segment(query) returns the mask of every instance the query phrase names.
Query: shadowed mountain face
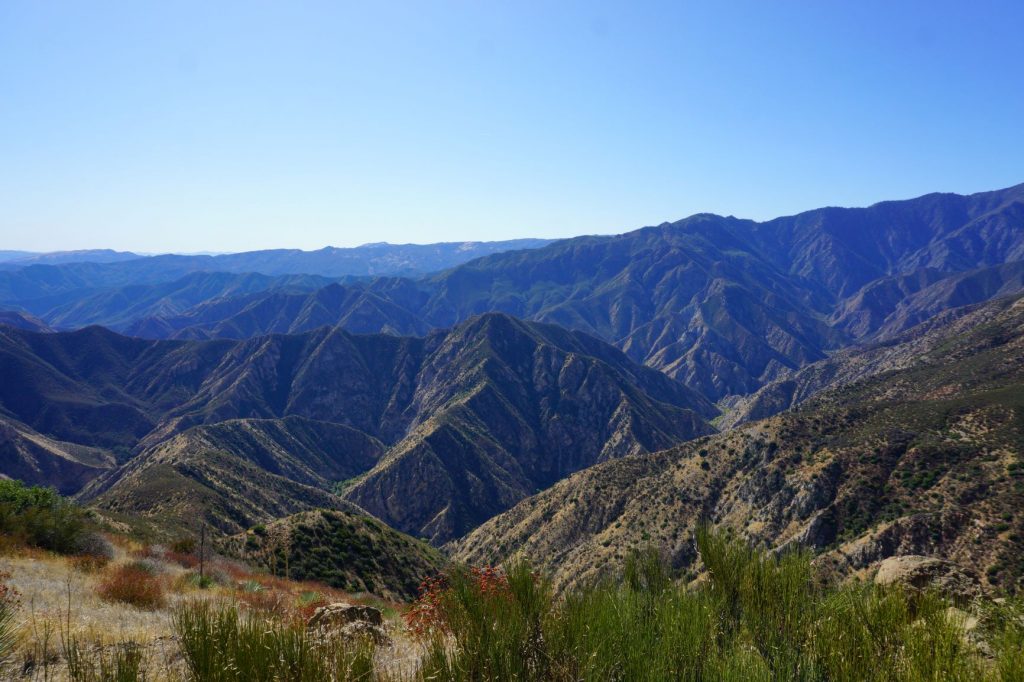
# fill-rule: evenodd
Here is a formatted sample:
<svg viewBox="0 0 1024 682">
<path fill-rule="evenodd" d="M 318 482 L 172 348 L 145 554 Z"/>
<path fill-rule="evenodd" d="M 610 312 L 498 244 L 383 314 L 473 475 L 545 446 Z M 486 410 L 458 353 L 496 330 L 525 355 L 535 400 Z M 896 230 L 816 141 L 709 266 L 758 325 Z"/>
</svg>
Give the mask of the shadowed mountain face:
<svg viewBox="0 0 1024 682">
<path fill-rule="evenodd" d="M 98 276 L 84 272 L 86 265 L 69 266 L 57 282 L 23 282 L 39 275 L 30 267 L 0 279 L 0 300 L 18 301 L 53 326 L 103 322 L 134 335 L 152 338 L 243 338 L 271 333 L 297 333 L 328 324 L 361 333 L 422 334 L 491 310 L 584 331 L 619 347 L 634 360 L 662 371 L 713 400 L 752 392 L 851 343 L 894 335 L 945 309 L 1014 293 L 1024 287 L 1024 186 L 968 196 L 938 194 L 855 209 L 825 208 L 761 223 L 705 214 L 616 236 L 570 238 L 540 248 L 499 253 L 474 260 L 434 276 L 416 280 L 393 278 L 340 282 L 314 290 L 309 281 L 224 284 L 219 292 L 190 306 L 200 288 L 178 285 L 179 292 L 162 294 L 162 284 L 144 294 L 132 293 L 139 305 L 123 306 L 124 291 L 106 292 L 41 310 L 67 293 L 69 282 Z M 58 292 L 28 304 L 24 295 L 41 287 Z M 134 261 L 104 267 L 135 268 Z"/>
<path fill-rule="evenodd" d="M 848 372 L 859 366 L 867 378 L 823 392 L 794 411 L 665 451 L 601 464 L 572 476 L 489 521 L 452 546 L 456 558 L 478 564 L 498 562 L 521 552 L 552 572 L 561 586 L 598 575 L 616 565 L 630 548 L 650 543 L 664 549 L 677 567 L 694 561 L 692 530 L 701 518 L 739 530 L 752 541 L 777 548 L 796 543 L 822 552 L 821 565 L 846 575 L 886 557 L 901 554 L 935 554 L 983 569 L 989 586 L 1020 587 L 1024 578 L 1024 521 L 1018 512 L 1024 499 L 1024 301 L 1019 297 L 990 303 L 913 334 L 895 346 L 878 348 L 847 359 Z"/>
<path fill-rule="evenodd" d="M 491 314 L 424 337 L 361 336 L 326 327 L 306 334 L 265 336 L 239 341 L 153 341 L 124 337 L 96 327 L 70 333 L 34 334 L 7 328 L 0 332 L 0 419 L 9 424 L 8 448 L 21 454 L 4 468 L 30 481 L 56 483 L 67 491 L 107 468 L 82 494 L 113 510 L 177 518 L 185 524 L 202 516 L 225 531 L 236 532 L 249 523 L 312 507 L 342 504 L 330 491 L 336 482 L 352 479 L 343 494 L 397 528 L 444 542 L 570 473 L 600 461 L 658 449 L 713 431 L 707 422 L 717 412 L 706 400 L 660 373 L 635 364 L 613 347 L 580 333 Z M 68 478 L 53 480 L 63 470 Z"/>
</svg>

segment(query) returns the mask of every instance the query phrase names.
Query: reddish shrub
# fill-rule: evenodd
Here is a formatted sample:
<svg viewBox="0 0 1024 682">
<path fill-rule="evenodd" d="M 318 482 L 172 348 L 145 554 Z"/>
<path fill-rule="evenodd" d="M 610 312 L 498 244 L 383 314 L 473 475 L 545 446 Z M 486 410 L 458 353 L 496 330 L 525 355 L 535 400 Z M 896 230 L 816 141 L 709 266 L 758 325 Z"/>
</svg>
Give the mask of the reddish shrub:
<svg viewBox="0 0 1024 682">
<path fill-rule="evenodd" d="M 177 564 L 188 569 L 195 569 L 199 564 L 199 560 L 197 556 L 193 554 L 180 552 L 171 550 L 173 551 L 167 551 L 164 555 L 164 559 Z"/>
<path fill-rule="evenodd" d="M 113 568 L 99 584 L 97 592 L 101 598 L 108 601 L 126 603 L 144 609 L 152 610 L 166 605 L 166 599 L 163 582 L 150 572 L 138 566 L 130 565 L 122 565 Z"/>
<path fill-rule="evenodd" d="M 8 606 L 12 608 L 17 606 L 20 602 L 20 596 L 17 590 L 5 583 L 12 577 L 9 572 L 0 571 L 0 604 Z"/>
<path fill-rule="evenodd" d="M 419 586 L 419 596 L 403 615 L 407 628 L 416 636 L 425 636 L 436 630 L 443 629 L 444 623 L 442 606 L 448 586 L 448 582 L 446 576 L 436 576 L 436 577 L 424 579 Z"/>
<path fill-rule="evenodd" d="M 103 569 L 109 564 L 110 560 L 107 556 L 87 554 L 72 557 L 69 561 L 74 570 L 84 573 L 94 573 Z"/>
<path fill-rule="evenodd" d="M 403 615 L 406 625 L 412 634 L 419 637 L 426 636 L 436 631 L 445 631 L 447 627 L 445 609 L 447 601 L 453 589 L 452 580 L 456 580 L 473 594 L 484 600 L 512 600 L 513 596 L 511 592 L 507 575 L 497 567 L 472 567 L 467 576 L 456 576 L 452 578 L 443 575 L 424 580 L 419 587 L 419 596 Z"/>
</svg>

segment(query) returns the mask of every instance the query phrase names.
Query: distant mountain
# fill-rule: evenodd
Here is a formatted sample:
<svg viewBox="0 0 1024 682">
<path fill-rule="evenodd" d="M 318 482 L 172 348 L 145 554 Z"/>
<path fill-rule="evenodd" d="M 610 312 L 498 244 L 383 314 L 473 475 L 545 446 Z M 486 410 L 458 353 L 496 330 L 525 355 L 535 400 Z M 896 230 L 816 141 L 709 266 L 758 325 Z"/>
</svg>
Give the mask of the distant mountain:
<svg viewBox="0 0 1024 682">
<path fill-rule="evenodd" d="M 196 272 L 167 283 L 130 285 L 115 288 L 73 292 L 72 297 L 65 294 L 35 300 L 30 303 L 35 309 L 46 308 L 45 316 L 51 326 L 60 329 L 73 329 L 93 325 L 101 325 L 119 331 L 137 325 L 139 320 L 155 318 L 171 318 L 197 306 L 214 304 L 224 299 L 242 297 L 258 292 L 272 291 L 276 293 L 311 292 L 332 284 L 332 280 L 315 275 L 292 275 L 272 276 L 257 274 L 239 274 Z"/>
<path fill-rule="evenodd" d="M 0 250 L 0 263 L 4 263 L 21 259 L 29 256 L 38 255 L 32 252 L 12 250 Z"/>
<path fill-rule="evenodd" d="M 487 255 L 414 277 L 372 275 L 471 257 L 501 245 L 367 246 L 317 252 L 278 251 L 220 256 L 162 256 L 114 262 L 0 267 L 0 304 L 14 311 L 0 330 L 0 473 L 57 486 L 109 511 L 140 515 L 177 528 L 208 524 L 226 534 L 320 508 L 371 514 L 398 530 L 440 544 L 475 534 L 457 546 L 461 557 L 482 560 L 525 548 L 560 570 L 560 581 L 588 575 L 649 536 L 672 547 L 677 564 L 689 561 L 687 531 L 699 516 L 737 522 L 753 539 L 777 546 L 799 540 L 830 551 L 843 543 L 867 541 L 868 523 L 911 545 L 926 531 L 956 535 L 941 552 L 959 553 L 966 531 L 928 525 L 954 507 L 986 528 L 1017 488 L 1009 467 L 999 479 L 994 462 L 1015 462 L 1020 296 L 1024 289 L 1024 186 L 966 196 L 939 194 L 856 209 L 825 208 L 761 223 L 706 214 L 618 235 L 581 237 Z M 673 451 L 667 448 L 715 432 L 710 423 L 736 430 Z M 959 484 L 982 475 L 985 491 Z M 874 504 L 887 495 L 901 508 Z"/>
<path fill-rule="evenodd" d="M 773 548 L 803 545 L 823 555 L 817 561 L 827 570 L 848 576 L 890 555 L 915 554 L 935 555 L 977 567 L 990 587 L 1020 588 L 1024 581 L 1024 520 L 1019 513 L 1024 497 L 1024 297 L 994 302 L 960 316 L 944 333 L 927 331 L 906 340 L 907 349 L 892 348 L 894 371 L 869 371 L 866 379 L 826 391 L 793 411 L 655 454 L 624 458 L 589 468 L 516 505 L 452 545 L 455 558 L 475 564 L 492 564 L 520 554 L 553 573 L 560 586 L 610 572 L 630 549 L 654 544 L 678 568 L 694 562 L 693 528 L 701 518 L 733 528 L 752 541 Z M 882 362 L 881 347 L 860 362 Z"/>
<path fill-rule="evenodd" d="M 1020 264 L 1024 262 L 1024 190 L 1024 186 L 968 196 L 940 194 L 857 209 L 822 209 L 762 223 L 705 214 L 616 236 L 571 238 L 540 248 L 494 254 L 417 281 L 390 279 L 336 284 L 322 292 L 258 292 L 196 306 L 177 315 L 141 318 L 125 329 L 145 337 L 236 338 L 273 332 L 297 332 L 325 323 L 363 332 L 424 333 L 427 329 L 450 326 L 479 313 L 495 311 L 584 331 L 616 345 L 635 360 L 662 371 L 713 400 L 748 394 L 851 343 L 893 335 L 943 310 L 1023 290 Z"/>
<path fill-rule="evenodd" d="M 0 324 L 31 331 L 44 332 L 53 330 L 46 323 L 30 314 L 16 311 L 12 311 L 0 310 Z"/>
<path fill-rule="evenodd" d="M 275 287 L 242 295 L 220 297 L 199 304 L 177 315 L 141 317 L 122 329 L 126 334 L 148 338 L 168 338 L 191 339 L 224 338 L 242 339 L 270 333 L 298 333 L 324 326 L 337 326 L 355 333 L 384 333 L 400 335 L 424 335 L 433 327 L 414 312 L 426 299 L 426 294 L 414 281 L 400 278 L 377 278 L 364 282 L 334 284 L 312 291 L 296 287 Z"/>
<path fill-rule="evenodd" d="M 1019 294 L 980 304 L 950 309 L 892 338 L 838 351 L 826 359 L 807 366 L 786 377 L 766 385 L 753 394 L 736 400 L 716 423 L 720 428 L 731 428 L 750 421 L 761 419 L 798 406 L 824 391 L 837 388 L 887 372 L 904 369 L 933 359 L 948 347 L 951 339 L 961 335 L 971 334 L 976 327 L 988 325 L 1016 303 Z"/>
<path fill-rule="evenodd" d="M 81 250 L 40 253 L 11 251 L 0 252 L 0 261 L 11 265 L 22 266 L 36 264 L 95 263 L 112 263 L 141 258 L 139 254 L 128 252 L 122 252 L 109 249 L 95 249 L 93 250 Z"/>
<path fill-rule="evenodd" d="M 553 240 L 539 239 L 516 239 L 504 241 L 484 242 L 457 242 L 426 244 L 403 244 L 373 243 L 351 248 L 326 247 L 315 251 L 304 251 L 292 249 L 267 250 L 210 256 L 205 270 L 240 273 L 255 272 L 272 275 L 295 274 L 315 274 L 327 277 L 417 275 L 439 271 L 482 256 L 507 251 L 539 248 L 548 244 Z"/>
<path fill-rule="evenodd" d="M 852 297 L 843 301 L 833 317 L 836 325 L 844 328 L 863 340 L 890 338 L 946 310 L 1024 291 L 1024 260 L 949 274 L 925 267 L 910 274 L 879 279 L 864 287 Z"/>
<path fill-rule="evenodd" d="M 16 305 L 45 318 L 50 310 L 45 305 L 76 302 L 82 290 L 92 295 L 96 291 L 136 285 L 164 284 L 198 272 L 208 273 L 257 274 L 272 276 L 295 275 L 311 275 L 330 278 L 406 275 L 415 276 L 442 270 L 481 256 L 510 250 L 538 248 L 552 242 L 544 239 L 520 239 L 507 241 L 393 245 L 382 243 L 350 248 L 326 248 L 316 251 L 285 249 L 217 255 L 163 255 L 144 257 L 128 253 L 108 251 L 73 252 L 31 255 L 19 261 L 6 261 L 0 269 L 0 304 Z"/>
<path fill-rule="evenodd" d="M 624 355 L 591 337 L 545 325 L 529 324 L 501 315 L 491 314 L 471 319 L 446 334 L 427 337 L 432 350 L 423 360 L 409 406 L 417 412 L 405 434 L 372 470 L 352 483 L 343 496 L 400 530 L 441 542 L 457 537 L 522 498 L 596 462 L 654 450 L 666 444 L 713 432 L 704 420 L 716 412 L 705 400 L 659 373 L 630 363 Z"/>
<path fill-rule="evenodd" d="M 335 483 L 350 480 L 343 495 L 396 528 L 443 543 L 536 491 L 594 462 L 657 449 L 713 431 L 707 421 L 718 413 L 706 400 L 656 371 L 636 365 L 615 348 L 584 334 L 491 314 L 421 337 L 355 335 L 328 327 L 296 335 L 275 335 L 237 341 L 152 341 L 121 336 L 95 326 L 71 333 L 38 334 L 0 327 L 0 420 L 9 424 L 11 447 L 21 454 L 0 472 L 17 469 L 19 477 L 71 489 L 92 477 L 82 496 L 109 510 L 135 513 L 186 526 L 202 519 L 227 532 L 314 507 L 346 508 L 331 492 Z M 50 446 L 29 450 L 24 443 L 43 438 Z"/>
</svg>

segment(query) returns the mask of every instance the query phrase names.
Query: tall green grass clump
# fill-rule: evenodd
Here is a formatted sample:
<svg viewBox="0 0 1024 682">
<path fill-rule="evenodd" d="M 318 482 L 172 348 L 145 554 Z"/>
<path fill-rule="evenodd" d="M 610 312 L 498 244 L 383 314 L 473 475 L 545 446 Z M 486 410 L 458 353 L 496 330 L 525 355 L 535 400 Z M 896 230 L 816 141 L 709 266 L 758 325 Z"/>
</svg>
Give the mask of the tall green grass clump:
<svg viewBox="0 0 1024 682">
<path fill-rule="evenodd" d="M 768 680 L 839 682 L 859 680 L 934 681 L 1024 680 L 1024 615 L 1015 604 L 992 607 L 984 648 L 966 631 L 965 614 L 934 594 L 864 584 L 826 585 L 814 571 L 809 553 L 801 550 L 772 554 L 756 550 L 737 538 L 701 527 L 695 541 L 706 573 L 692 588 L 678 583 L 654 551 L 635 552 L 627 561 L 623 575 L 569 591 L 555 600 L 548 582 L 519 562 L 503 570 L 456 571 L 443 582 L 434 582 L 411 611 L 414 628 L 429 640 L 420 679 L 557 681 Z"/>
<path fill-rule="evenodd" d="M 212 604 L 208 602 L 192 602 L 177 606 L 173 616 L 173 625 L 190 678 L 200 682 L 353 682 L 373 680 L 374 645 L 368 641 L 352 641 L 329 635 L 322 636 L 308 633 L 301 623 L 284 623 L 258 616 L 241 614 L 235 606 Z"/>
<path fill-rule="evenodd" d="M 129 642 L 120 643 L 110 647 L 96 646 L 85 646 L 74 637 L 70 637 L 62 641 L 62 650 L 67 667 L 68 679 L 72 682 L 140 682 L 146 680 L 148 676 L 141 649 L 137 644 Z"/>
</svg>

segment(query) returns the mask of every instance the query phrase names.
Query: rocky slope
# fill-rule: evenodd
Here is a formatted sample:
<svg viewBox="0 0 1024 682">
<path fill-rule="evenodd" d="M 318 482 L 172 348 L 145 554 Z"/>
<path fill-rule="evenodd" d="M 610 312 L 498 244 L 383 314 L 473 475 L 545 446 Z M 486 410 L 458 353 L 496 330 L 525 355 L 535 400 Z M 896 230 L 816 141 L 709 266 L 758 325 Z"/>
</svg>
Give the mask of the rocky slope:
<svg viewBox="0 0 1024 682">
<path fill-rule="evenodd" d="M 1024 497 L 1024 298 L 996 303 L 967 328 L 951 330 L 933 350 L 908 366 L 821 394 L 797 410 L 663 452 L 611 461 L 572 476 L 487 522 L 452 547 L 458 560 L 487 564 L 521 553 L 554 572 L 560 586 L 599 575 L 618 563 L 630 548 L 651 544 L 663 549 L 677 567 L 690 567 L 695 559 L 691 531 L 701 518 L 734 528 L 753 541 L 777 548 L 796 542 L 820 553 L 819 563 L 848 575 L 891 555 L 910 554 L 937 556 L 978 567 L 988 587 L 1017 585 L 1024 579 L 1024 526 L 1018 512 Z"/>
<path fill-rule="evenodd" d="M 780 380 L 770 383 L 751 395 L 733 401 L 726 413 L 715 422 L 720 429 L 728 429 L 743 423 L 764 418 L 795 407 L 823 391 L 842 386 L 886 372 L 905 368 L 935 359 L 935 354 L 942 352 L 952 338 L 970 333 L 975 327 L 989 323 L 1015 304 L 1018 296 L 1009 296 L 986 303 L 950 309 L 890 339 L 837 351 L 828 358 L 805 367 Z"/>
<path fill-rule="evenodd" d="M 93 449 L 98 453 L 84 470 L 53 449 L 49 460 L 50 482 L 70 491 L 104 466 L 117 467 L 88 486 L 82 496 L 110 509 L 190 523 L 205 513 L 209 523 L 227 530 L 319 505 L 338 506 L 330 491 L 333 483 L 358 477 L 344 495 L 401 530 L 444 542 L 570 473 L 602 460 L 661 449 L 712 430 L 707 421 L 718 413 L 706 400 L 660 373 L 637 365 L 613 347 L 580 333 L 491 314 L 421 337 L 357 335 L 328 327 L 297 335 L 275 335 L 235 341 L 153 341 L 124 337 L 94 326 L 74 333 L 36 334 L 7 328 L 0 330 L 0 417 L 20 426 L 14 430 Z M 17 466 L 25 470 L 29 457 L 21 454 Z"/>
</svg>

